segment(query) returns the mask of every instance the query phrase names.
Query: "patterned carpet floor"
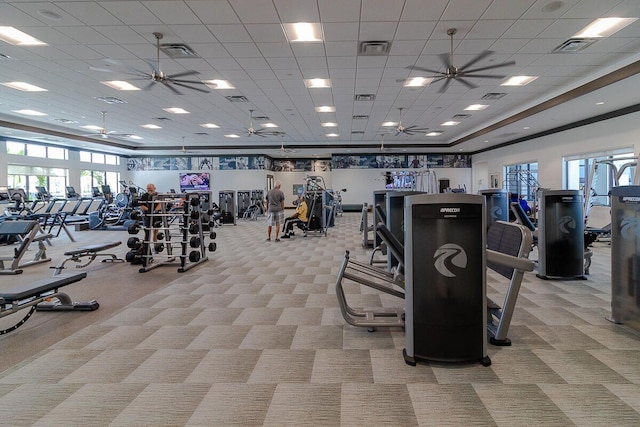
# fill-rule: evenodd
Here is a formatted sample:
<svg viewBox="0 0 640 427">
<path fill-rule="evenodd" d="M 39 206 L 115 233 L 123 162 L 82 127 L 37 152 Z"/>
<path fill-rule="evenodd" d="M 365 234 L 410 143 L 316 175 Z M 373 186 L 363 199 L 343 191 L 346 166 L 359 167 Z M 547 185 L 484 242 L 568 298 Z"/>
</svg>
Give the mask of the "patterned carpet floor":
<svg viewBox="0 0 640 427">
<path fill-rule="evenodd" d="M 359 214 L 345 213 L 325 236 L 296 236 L 289 240 L 266 242 L 266 225 L 262 218 L 216 228 L 218 248 L 208 261 L 182 274 L 173 265 L 138 274 L 136 266 L 125 264 L 108 267 L 119 270 L 126 286 L 142 286 L 141 281 L 165 282 L 104 318 L 88 321 L 78 331 L 17 363 L 0 374 L 0 425 L 73 426 L 322 426 L 388 425 L 393 426 L 532 426 L 640 426 L 640 334 L 626 326 L 610 324 L 610 247 L 597 243 L 588 280 L 546 281 L 526 272 L 509 334 L 513 346 L 488 348 L 492 363 L 488 368 L 478 364 L 421 363 L 412 368 L 403 361 L 404 330 L 380 328 L 373 332 L 347 325 L 341 316 L 335 293 L 335 280 L 346 249 L 356 260 L 368 261 L 371 251 L 363 249 Z M 403 301 L 351 283 L 345 287 L 350 304 L 359 307 L 402 307 Z M 508 280 L 491 271 L 487 272 L 488 295 L 498 302 L 503 300 Z M 37 313 L 34 318 L 44 319 L 49 313 Z M 0 346 L 11 342 L 0 337 Z"/>
</svg>

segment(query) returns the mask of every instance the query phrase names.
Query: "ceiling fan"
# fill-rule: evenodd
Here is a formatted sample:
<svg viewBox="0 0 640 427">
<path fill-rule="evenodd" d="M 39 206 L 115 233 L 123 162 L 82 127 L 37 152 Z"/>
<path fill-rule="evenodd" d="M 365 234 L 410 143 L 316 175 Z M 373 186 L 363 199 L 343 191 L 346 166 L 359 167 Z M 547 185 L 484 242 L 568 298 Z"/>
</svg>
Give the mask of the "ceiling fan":
<svg viewBox="0 0 640 427">
<path fill-rule="evenodd" d="M 102 117 L 102 128 L 96 133 L 81 135 L 84 136 L 99 136 L 105 139 L 112 137 L 130 137 L 134 135 L 130 134 L 126 134 L 116 133 L 112 131 L 106 131 L 106 111 L 101 111 Z"/>
<path fill-rule="evenodd" d="M 250 109 L 250 124 L 248 128 L 245 128 L 245 135 L 249 137 L 255 135 L 261 137 L 280 135 L 284 135 L 284 132 L 280 131 L 271 131 L 265 128 L 260 128 L 262 127 L 257 128 L 257 129 L 253 127 L 253 109 Z"/>
<path fill-rule="evenodd" d="M 464 65 L 460 67 L 454 66 L 453 57 L 454 50 L 453 43 L 453 37 L 457 32 L 457 28 L 451 28 L 446 31 L 451 40 L 451 48 L 449 53 L 439 54 L 445 67 L 445 72 L 416 66 L 409 66 L 408 69 L 423 71 L 436 74 L 432 83 L 445 79 L 444 85 L 440 88 L 439 92 L 442 93 L 446 91 L 451 83 L 454 79 L 471 89 L 477 88 L 476 85 L 465 79 L 465 77 L 472 78 L 482 78 L 503 79 L 506 75 L 482 74 L 476 74 L 477 72 L 484 71 L 507 66 L 515 65 L 515 61 L 511 61 L 478 68 L 469 68 L 474 64 L 486 58 L 495 52 L 488 50 L 483 51 Z"/>
<path fill-rule="evenodd" d="M 425 133 L 429 129 L 424 127 L 420 127 L 416 125 L 405 127 L 402 124 L 402 113 L 403 107 L 399 108 L 400 116 L 399 120 L 398 125 L 395 132 L 395 137 L 403 134 L 406 135 L 411 136 L 418 133 Z"/>
<path fill-rule="evenodd" d="M 169 75 L 164 73 L 160 67 L 160 41 L 163 37 L 163 33 L 155 32 L 153 34 L 156 39 L 156 58 L 155 62 L 149 60 L 145 60 L 151 68 L 151 72 L 147 72 L 130 67 L 126 67 L 127 71 L 122 70 L 108 69 L 94 67 L 90 67 L 92 70 L 104 72 L 118 72 L 131 75 L 137 77 L 132 80 L 151 80 L 148 85 L 143 88 L 143 90 L 150 90 L 156 83 L 160 83 L 178 95 L 183 94 L 173 86 L 178 86 L 206 93 L 209 93 L 209 90 L 197 87 L 191 86 L 191 84 L 207 85 L 199 80 L 191 80 L 179 79 L 182 77 L 197 75 L 199 71 L 190 70 Z M 123 65 L 113 60 L 107 60 L 107 62 L 118 65 Z"/>
<path fill-rule="evenodd" d="M 280 150 L 279 150 L 281 154 L 286 154 L 297 153 L 297 150 L 290 148 L 286 148 L 284 145 L 284 141 L 283 143 L 285 133 L 283 132 L 280 133 L 281 139 L 281 145 Z"/>
</svg>

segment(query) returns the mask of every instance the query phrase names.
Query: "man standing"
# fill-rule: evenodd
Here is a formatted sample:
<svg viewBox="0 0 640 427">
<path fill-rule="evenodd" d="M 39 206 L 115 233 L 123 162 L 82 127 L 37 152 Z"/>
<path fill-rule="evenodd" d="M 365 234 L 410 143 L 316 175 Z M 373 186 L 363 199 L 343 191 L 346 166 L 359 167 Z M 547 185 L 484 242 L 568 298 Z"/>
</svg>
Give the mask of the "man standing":
<svg viewBox="0 0 640 427">
<path fill-rule="evenodd" d="M 277 179 L 274 184 L 274 188 L 267 193 L 266 201 L 268 230 L 268 236 L 267 241 L 271 240 L 272 227 L 275 225 L 276 229 L 275 234 L 275 242 L 280 242 L 279 236 L 280 228 L 284 221 L 284 204 L 285 196 L 281 189 L 281 182 Z"/>
</svg>

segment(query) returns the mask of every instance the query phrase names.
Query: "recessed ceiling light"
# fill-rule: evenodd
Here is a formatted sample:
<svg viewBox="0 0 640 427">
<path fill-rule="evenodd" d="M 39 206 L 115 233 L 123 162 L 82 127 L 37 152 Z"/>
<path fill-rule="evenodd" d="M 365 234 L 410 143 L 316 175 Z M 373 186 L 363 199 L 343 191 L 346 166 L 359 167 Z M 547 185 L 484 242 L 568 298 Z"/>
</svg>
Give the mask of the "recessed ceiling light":
<svg viewBox="0 0 640 427">
<path fill-rule="evenodd" d="M 199 125 L 202 127 L 207 128 L 219 128 L 219 126 L 213 123 L 204 123 Z"/>
<path fill-rule="evenodd" d="M 173 114 L 189 114 L 189 112 L 188 111 L 183 109 L 184 108 L 176 107 L 172 107 L 168 108 L 164 108 L 163 110 Z"/>
<path fill-rule="evenodd" d="M 90 130 L 94 130 L 98 131 L 103 129 L 102 127 L 95 125 L 84 125 L 79 127 Z"/>
<path fill-rule="evenodd" d="M 325 122 L 320 124 L 322 125 L 320 126 L 325 127 L 337 127 L 337 123 L 331 122 Z"/>
<path fill-rule="evenodd" d="M 24 82 L 16 82 L 18 81 L 14 82 L 1 83 L 2 85 L 15 89 L 23 91 L 35 92 L 40 91 L 46 91 L 48 90 L 43 88 Z"/>
<path fill-rule="evenodd" d="M 323 42 L 322 27 L 320 23 L 307 23 L 301 22 L 299 23 L 290 23 L 282 24 L 283 30 L 287 39 L 290 43 L 303 42 Z"/>
<path fill-rule="evenodd" d="M 625 18 L 612 17 L 608 18 L 599 18 L 595 20 L 572 37 L 581 38 L 597 38 L 608 37 L 634 22 L 639 18 Z"/>
<path fill-rule="evenodd" d="M 602 101 L 598 102 L 596 102 L 596 105 L 602 105 L 605 103 Z"/>
<path fill-rule="evenodd" d="M 470 111 L 478 111 L 483 110 L 489 107 L 489 105 L 479 104 L 472 104 L 467 107 L 463 110 Z"/>
<path fill-rule="evenodd" d="M 438 136 L 442 134 L 444 132 L 442 131 L 432 131 L 428 133 L 427 132 L 426 136 Z"/>
<path fill-rule="evenodd" d="M 335 112 L 335 107 L 331 106 L 320 106 L 315 108 L 316 112 Z"/>
<path fill-rule="evenodd" d="M 109 104 L 126 104 L 127 102 L 118 98 L 112 97 L 108 96 L 110 97 L 95 97 L 96 100 L 99 100 Z"/>
<path fill-rule="evenodd" d="M 398 122 L 388 121 L 389 122 L 384 122 L 380 125 L 383 127 L 390 127 L 397 126 L 398 124 Z"/>
<path fill-rule="evenodd" d="M 431 83 L 434 79 L 432 78 L 419 77 L 415 77 L 406 80 L 403 86 L 406 87 L 422 87 L 427 85 Z"/>
<path fill-rule="evenodd" d="M 324 135 L 327 137 L 337 137 L 340 135 L 336 133 L 329 133 Z"/>
<path fill-rule="evenodd" d="M 132 139 L 137 140 L 141 140 L 144 138 L 136 135 L 130 135 L 129 138 Z"/>
<path fill-rule="evenodd" d="M 13 45 L 26 46 L 38 46 L 47 45 L 47 44 L 13 27 L 7 26 L 0 26 L 0 39 L 8 43 Z"/>
<path fill-rule="evenodd" d="M 137 87 L 126 81 L 101 81 L 101 83 L 117 90 L 128 91 L 132 91 L 139 90 L 141 89 Z"/>
<path fill-rule="evenodd" d="M 228 80 L 212 79 L 214 80 L 203 80 L 203 84 L 204 82 L 209 88 L 217 90 L 230 89 L 234 89 L 236 88 L 227 81 Z"/>
<path fill-rule="evenodd" d="M 36 116 L 46 116 L 47 114 L 35 110 L 27 109 L 22 109 L 20 110 L 13 110 L 14 112 L 25 115 Z"/>
<path fill-rule="evenodd" d="M 264 123 L 260 125 L 265 128 L 276 128 L 279 126 L 273 123 Z"/>
<path fill-rule="evenodd" d="M 224 137 L 231 138 L 239 138 L 239 135 L 235 134 L 227 134 L 223 136 L 226 136 Z"/>
<path fill-rule="evenodd" d="M 524 130 L 528 130 L 531 128 L 528 126 L 523 127 Z"/>
<path fill-rule="evenodd" d="M 153 124 L 144 124 L 146 125 L 141 125 L 141 127 L 149 129 L 160 129 L 163 127 Z"/>
<path fill-rule="evenodd" d="M 330 80 L 328 79 L 314 78 L 316 79 L 305 79 L 305 84 L 307 88 L 327 88 L 331 87 L 330 84 Z"/>
<path fill-rule="evenodd" d="M 454 126 L 459 124 L 461 122 L 453 121 L 447 121 L 441 124 L 443 126 Z"/>
<path fill-rule="evenodd" d="M 539 77 L 535 76 L 515 76 L 510 78 L 500 85 L 503 86 L 524 86 L 530 83 Z"/>
</svg>

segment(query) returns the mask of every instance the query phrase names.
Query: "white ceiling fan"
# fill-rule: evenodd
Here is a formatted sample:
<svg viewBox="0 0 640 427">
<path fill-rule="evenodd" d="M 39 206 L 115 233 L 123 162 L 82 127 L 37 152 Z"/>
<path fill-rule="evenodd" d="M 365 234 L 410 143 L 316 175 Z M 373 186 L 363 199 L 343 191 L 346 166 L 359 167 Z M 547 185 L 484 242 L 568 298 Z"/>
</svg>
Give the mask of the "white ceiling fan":
<svg viewBox="0 0 640 427">
<path fill-rule="evenodd" d="M 480 78 L 503 79 L 506 75 L 484 74 L 475 74 L 479 72 L 507 66 L 515 65 L 515 61 L 511 61 L 477 68 L 470 68 L 471 66 L 493 54 L 495 52 L 488 50 L 483 51 L 464 65 L 460 67 L 454 66 L 453 55 L 454 54 L 453 37 L 457 32 L 457 28 L 449 28 L 446 34 L 450 36 L 451 44 L 450 53 L 439 54 L 445 67 L 445 72 L 416 66 L 409 66 L 408 69 L 423 71 L 435 74 L 434 78 L 431 83 L 437 82 L 441 80 L 445 80 L 444 84 L 439 90 L 440 93 L 445 92 L 453 80 L 459 81 L 470 89 L 476 88 L 477 86 L 464 78 Z"/>
<path fill-rule="evenodd" d="M 128 74 L 136 77 L 131 80 L 152 80 L 142 90 L 150 90 L 156 83 L 160 83 L 179 96 L 183 94 L 173 86 L 178 86 L 205 93 L 211 92 L 203 88 L 190 86 L 194 84 L 207 86 L 205 83 L 199 80 L 189 80 L 181 79 L 181 77 L 192 76 L 200 74 L 198 71 L 190 70 L 169 75 L 164 73 L 160 67 L 160 41 L 163 37 L 163 33 L 155 32 L 153 34 L 156 39 L 156 61 L 145 60 L 151 68 L 151 72 L 147 72 L 130 67 L 124 66 L 125 70 L 121 70 L 90 67 L 89 68 L 96 71 Z M 124 65 L 114 60 L 106 60 L 106 62 L 122 67 Z"/>
<path fill-rule="evenodd" d="M 408 127 L 404 127 L 402 123 L 402 110 L 405 108 L 400 107 L 399 110 L 400 116 L 398 125 L 396 129 L 395 136 L 406 135 L 411 136 L 420 133 L 424 134 L 430 128 L 421 127 L 414 125 Z"/>
<path fill-rule="evenodd" d="M 102 117 L 102 128 L 98 129 L 96 133 L 87 134 L 81 135 L 90 137 L 99 136 L 105 139 L 112 137 L 130 137 L 134 134 L 116 133 L 112 131 L 107 131 L 106 126 L 106 111 L 101 111 Z"/>
<path fill-rule="evenodd" d="M 250 108 L 250 124 L 248 128 L 245 128 L 245 136 L 250 137 L 254 135 L 261 137 L 284 135 L 284 132 L 280 131 L 272 131 L 265 128 L 260 127 L 256 128 L 253 127 L 253 114 L 254 110 Z"/>
</svg>

